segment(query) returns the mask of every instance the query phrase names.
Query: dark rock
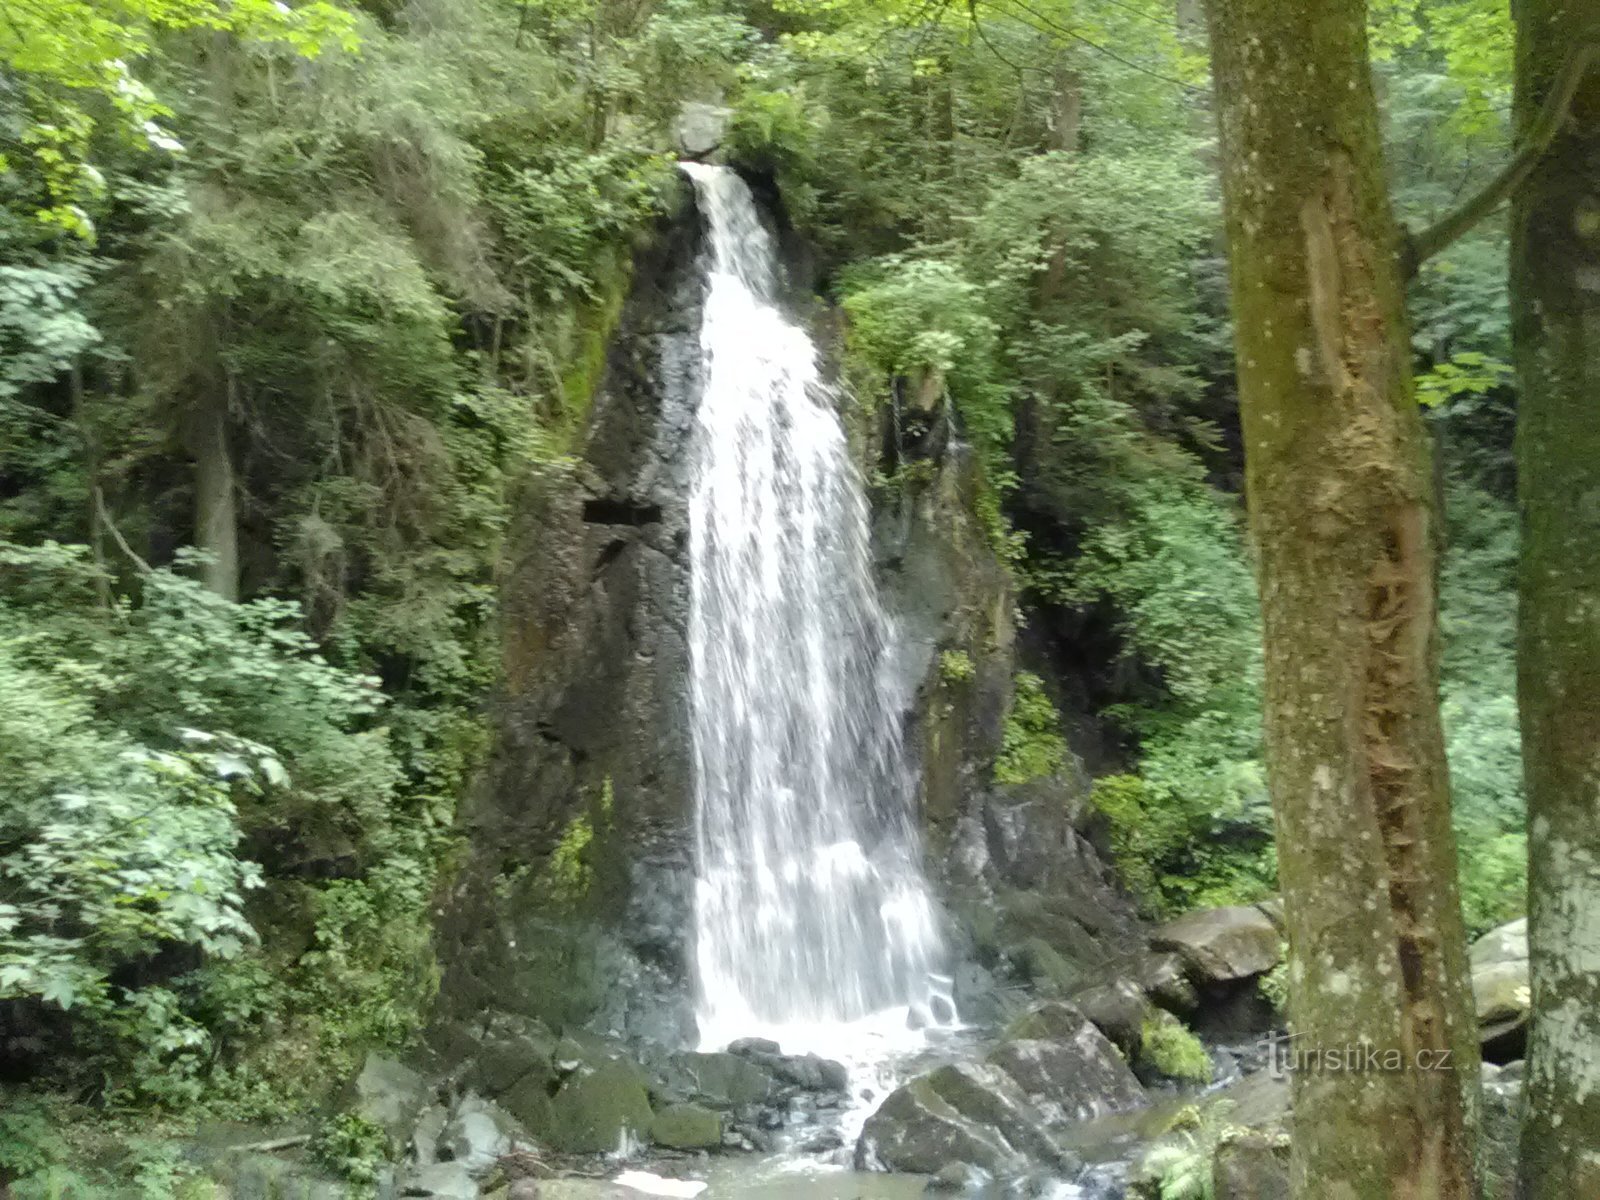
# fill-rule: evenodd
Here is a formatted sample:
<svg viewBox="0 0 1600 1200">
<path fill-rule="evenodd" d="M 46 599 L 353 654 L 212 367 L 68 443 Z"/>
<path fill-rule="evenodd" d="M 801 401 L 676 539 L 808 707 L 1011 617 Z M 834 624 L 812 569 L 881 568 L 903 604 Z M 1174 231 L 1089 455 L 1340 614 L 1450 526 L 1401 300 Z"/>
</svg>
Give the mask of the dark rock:
<svg viewBox="0 0 1600 1200">
<path fill-rule="evenodd" d="M 781 1054 L 781 1045 L 775 1041 L 757 1037 L 749 1037 L 734 1041 L 727 1048 L 728 1053 L 746 1056 L 777 1056 Z"/>
<path fill-rule="evenodd" d="M 721 1147 L 723 1138 L 723 1117 L 718 1113 L 695 1104 L 680 1104 L 670 1106 L 656 1113 L 650 1126 L 651 1140 L 659 1145 L 681 1150 L 704 1149 Z"/>
<path fill-rule="evenodd" d="M 777 1085 L 774 1077 L 766 1068 L 745 1058 L 726 1052 L 689 1052 L 673 1056 L 661 1066 L 665 1092 L 674 1099 L 693 1100 L 710 1108 L 730 1110 L 763 1103 L 773 1096 Z"/>
<path fill-rule="evenodd" d="M 1193 977 L 1208 983 L 1223 983 L 1250 978 L 1270 970 L 1281 960 L 1282 935 L 1272 920 L 1256 905 L 1244 905 L 1203 910 L 1187 914 L 1158 928 L 1151 940 L 1155 948 L 1177 952 Z"/>
<path fill-rule="evenodd" d="M 1246 1131 L 1224 1137 L 1218 1145 L 1213 1162 L 1213 1200 L 1290 1200 L 1288 1138 L 1254 1131 Z"/>
<path fill-rule="evenodd" d="M 471 1081 L 484 1095 L 497 1098 L 531 1075 L 539 1088 L 554 1084 L 558 1078 L 553 1065 L 558 1039 L 542 1023 L 529 1020 L 524 1031 L 495 1037 L 484 1041 L 474 1055 Z"/>
</svg>

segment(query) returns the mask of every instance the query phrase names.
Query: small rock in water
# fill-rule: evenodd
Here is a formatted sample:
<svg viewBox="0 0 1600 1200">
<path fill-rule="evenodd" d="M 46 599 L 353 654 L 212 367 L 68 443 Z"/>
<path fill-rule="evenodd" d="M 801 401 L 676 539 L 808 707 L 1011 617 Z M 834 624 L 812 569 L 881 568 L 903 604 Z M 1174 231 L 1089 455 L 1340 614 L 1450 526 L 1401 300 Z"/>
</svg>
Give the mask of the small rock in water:
<svg viewBox="0 0 1600 1200">
<path fill-rule="evenodd" d="M 990 1180 L 987 1173 L 969 1164 L 962 1162 L 952 1162 L 945 1166 L 929 1179 L 925 1189 L 928 1193 L 946 1193 L 969 1194 L 980 1192 Z"/>
<path fill-rule="evenodd" d="M 748 1037 L 733 1041 L 727 1048 L 729 1053 L 740 1055 L 754 1054 L 759 1055 L 778 1055 L 782 1053 L 779 1043 L 768 1039 L 756 1037 Z"/>
</svg>

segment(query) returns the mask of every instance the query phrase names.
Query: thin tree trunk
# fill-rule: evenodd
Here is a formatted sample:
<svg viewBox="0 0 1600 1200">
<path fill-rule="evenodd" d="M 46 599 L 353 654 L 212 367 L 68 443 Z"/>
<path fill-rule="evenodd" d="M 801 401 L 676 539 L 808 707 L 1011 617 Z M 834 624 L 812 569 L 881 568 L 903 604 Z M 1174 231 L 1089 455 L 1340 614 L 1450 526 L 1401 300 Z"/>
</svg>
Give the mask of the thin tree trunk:
<svg viewBox="0 0 1600 1200">
<path fill-rule="evenodd" d="M 1600 273 L 1600 71 L 1589 69 L 1574 96 L 1569 120 L 1513 200 L 1512 294 L 1514 344 L 1521 388 L 1517 442 L 1522 521 L 1519 639 L 1519 695 L 1530 828 L 1529 919 L 1533 1015 L 1520 1169 L 1525 1200 L 1559 1200 L 1600 1195 L 1600 296 L 1594 281 Z M 1575 42 L 1600 37 L 1600 7 L 1591 0 L 1522 0 L 1514 6 L 1518 33 L 1516 119 L 1519 140 L 1526 141 L 1545 99 Z"/>
<path fill-rule="evenodd" d="M 1211 31 L 1228 222 L 1251 530 L 1258 550 L 1266 657 L 1266 744 L 1290 947 L 1290 1010 L 1295 1041 L 1292 1185 L 1296 1197 L 1321 1200 L 1426 1200 L 1473 1197 L 1478 1067 L 1437 694 L 1436 529 L 1426 438 L 1412 391 L 1407 324 L 1366 44 L 1364 0 L 1210 0 Z M 1363 1048 L 1355 1069 L 1328 1056 Z"/>
<path fill-rule="evenodd" d="M 237 600 L 239 593 L 239 561 L 235 475 L 228 435 L 228 415 L 231 403 L 218 399 L 206 404 L 194 417 L 191 435 L 191 452 L 195 460 L 195 539 L 197 546 L 212 556 L 202 571 L 202 580 L 209 589 L 229 600 Z M 230 378 L 228 389 L 231 401 L 232 383 Z"/>
</svg>

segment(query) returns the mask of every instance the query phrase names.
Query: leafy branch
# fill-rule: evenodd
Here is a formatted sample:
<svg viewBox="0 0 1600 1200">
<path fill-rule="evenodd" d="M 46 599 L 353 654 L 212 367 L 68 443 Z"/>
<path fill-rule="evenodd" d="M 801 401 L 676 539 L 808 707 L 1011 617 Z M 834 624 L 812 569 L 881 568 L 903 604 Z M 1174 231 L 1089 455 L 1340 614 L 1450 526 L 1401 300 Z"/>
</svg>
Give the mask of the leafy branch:
<svg viewBox="0 0 1600 1200">
<path fill-rule="evenodd" d="M 1445 250 L 1498 208 L 1526 181 L 1549 151 L 1567 119 L 1575 96 L 1586 75 L 1600 62 L 1600 43 L 1590 41 L 1575 48 L 1557 75 L 1520 148 L 1509 164 L 1478 192 L 1454 210 L 1419 233 L 1408 234 L 1401 254 L 1404 277 L 1411 279 L 1425 262 Z"/>
</svg>

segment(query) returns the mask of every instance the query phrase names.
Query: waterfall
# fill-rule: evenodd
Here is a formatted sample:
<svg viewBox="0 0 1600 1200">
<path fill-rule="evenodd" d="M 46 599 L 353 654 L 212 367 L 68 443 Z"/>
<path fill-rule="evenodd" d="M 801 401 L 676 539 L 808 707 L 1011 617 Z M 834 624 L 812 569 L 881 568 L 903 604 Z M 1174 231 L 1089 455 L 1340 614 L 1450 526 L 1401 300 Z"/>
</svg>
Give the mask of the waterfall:
<svg viewBox="0 0 1600 1200">
<path fill-rule="evenodd" d="M 780 306 L 777 251 L 745 183 L 728 168 L 685 163 L 710 233 L 703 323 L 704 389 L 697 412 L 690 508 L 690 660 L 696 799 L 696 969 L 700 1034 L 706 1046 L 757 1033 L 841 1055 L 840 1029 L 876 1018 L 902 1028 L 929 1018 L 930 983 L 942 962 L 935 911 L 921 868 L 912 794 L 886 662 L 893 631 L 878 601 L 871 570 L 866 499 L 837 411 L 837 397 L 820 375 L 817 347 Z M 934 1015 L 949 1016 L 949 1007 L 934 1000 Z"/>
</svg>

